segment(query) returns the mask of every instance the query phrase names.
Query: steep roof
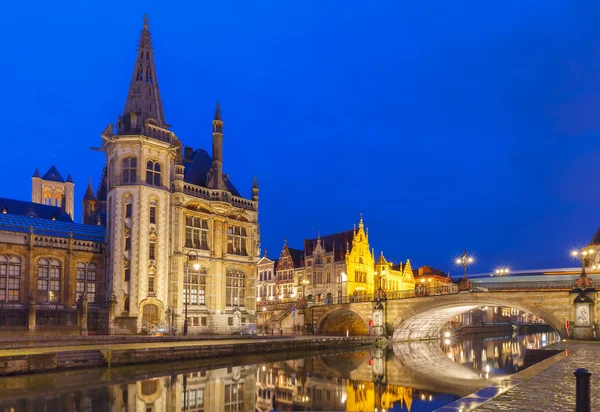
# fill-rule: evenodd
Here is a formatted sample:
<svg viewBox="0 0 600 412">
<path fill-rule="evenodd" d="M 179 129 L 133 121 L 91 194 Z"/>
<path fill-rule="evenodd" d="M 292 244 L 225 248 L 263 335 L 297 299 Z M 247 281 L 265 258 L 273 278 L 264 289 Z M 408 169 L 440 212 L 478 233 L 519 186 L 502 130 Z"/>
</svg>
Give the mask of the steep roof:
<svg viewBox="0 0 600 412">
<path fill-rule="evenodd" d="M 0 213 L 0 230 L 24 233 L 29 233 L 31 228 L 33 228 L 34 233 L 42 235 L 68 238 L 72 235 L 74 239 L 100 242 L 104 242 L 105 236 L 105 227 L 92 225 L 87 225 L 66 221 L 46 219 L 37 217 L 31 217 L 23 215 L 5 214 Z"/>
<path fill-rule="evenodd" d="M 185 159 L 184 164 L 185 172 L 184 181 L 188 183 L 208 188 L 208 184 L 207 179 L 208 173 L 212 166 L 212 158 L 204 149 L 198 149 L 193 152 L 191 159 Z M 227 184 L 227 190 L 235 196 L 242 197 L 233 184 L 228 179 Z"/>
<path fill-rule="evenodd" d="M 94 192 L 93 191 L 92 182 L 91 178 L 90 178 L 83 200 L 95 200 Z"/>
<path fill-rule="evenodd" d="M 167 126 L 165 120 L 154 61 L 153 50 L 149 26 L 149 20 L 147 14 L 144 17 L 144 22 L 138 45 L 136 60 L 134 66 L 128 94 L 123 113 L 123 117 L 131 116 L 131 113 L 136 113 L 138 119 L 135 121 L 135 128 L 133 123 L 128 124 L 127 132 L 137 133 L 149 118 L 153 119 L 163 128 Z"/>
<path fill-rule="evenodd" d="M 32 218 L 51 220 L 54 218 L 58 221 L 67 222 L 74 222 L 68 214 L 64 213 L 60 207 L 56 206 L 52 206 L 26 201 L 4 198 L 0 198 L 0 213 L 4 216 L 28 216 Z M 6 210 L 6 214 L 4 214 L 4 210 Z"/>
<path fill-rule="evenodd" d="M 288 247 L 289 252 L 292 259 L 294 263 L 294 267 L 296 268 L 304 266 L 304 251 L 299 249 L 290 248 Z"/>
<path fill-rule="evenodd" d="M 43 180 L 52 181 L 63 183 L 65 182 L 55 165 L 52 165 L 50 169 L 44 174 L 42 178 Z"/>
<path fill-rule="evenodd" d="M 600 245 L 600 230 L 599 228 L 590 242 L 589 245 Z"/>
<path fill-rule="evenodd" d="M 41 178 L 41 175 L 38 168 L 36 168 L 34 173 L 32 177 L 36 177 Z"/>
<path fill-rule="evenodd" d="M 327 252 L 334 251 L 335 261 L 340 261 L 344 259 L 347 245 L 351 249 L 352 245 L 352 241 L 354 234 L 354 230 L 351 230 L 320 237 L 321 244 Z M 304 244 L 304 249 L 307 256 L 311 256 L 313 253 L 319 238 L 315 238 L 311 239 L 305 239 Z M 335 251 L 333 250 L 335 246 Z"/>
</svg>

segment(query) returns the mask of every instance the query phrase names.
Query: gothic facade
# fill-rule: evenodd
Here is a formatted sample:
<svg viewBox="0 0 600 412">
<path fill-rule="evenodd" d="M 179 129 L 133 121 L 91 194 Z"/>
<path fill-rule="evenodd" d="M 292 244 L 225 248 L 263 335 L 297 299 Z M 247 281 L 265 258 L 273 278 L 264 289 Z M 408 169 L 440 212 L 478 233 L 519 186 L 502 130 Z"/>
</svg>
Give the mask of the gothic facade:
<svg viewBox="0 0 600 412">
<path fill-rule="evenodd" d="M 109 329 L 111 333 L 124 334 L 161 330 L 177 333 L 232 333 L 256 321 L 256 264 L 259 256 L 258 197 L 259 190 L 256 178 L 248 180 L 248 196 L 242 196 L 223 169 L 224 124 L 218 102 L 211 124 L 207 122 L 207 139 L 212 138 L 212 153 L 185 145 L 166 122 L 161 99 L 147 16 L 139 40 L 136 58 L 124 109 L 114 125 L 110 123 L 101 134 L 101 145 L 96 150 L 104 154 L 106 161 L 95 193 L 90 180 L 82 202 L 83 224 L 73 223 L 74 183 L 70 174 L 65 181 L 54 165 L 42 176 L 37 169 L 32 178 L 32 203 L 0 198 L 0 304 L 12 303 L 19 315 L 19 325 L 36 327 L 34 322 L 21 319 L 31 305 L 50 305 L 57 310 L 74 311 L 81 296 L 86 296 L 89 303 L 109 308 Z"/>
<path fill-rule="evenodd" d="M 305 239 L 303 250 L 289 248 L 286 241 L 276 265 L 277 286 L 275 295 L 258 296 L 258 303 L 275 303 L 306 299 L 314 304 L 344 302 L 351 298 L 361 295 L 373 295 L 380 286 L 387 291 L 415 290 L 415 281 L 410 263 L 395 265 L 385 260 L 382 254 L 376 264 L 374 258 L 374 252 L 370 247 L 368 231 L 361 216 L 358 225 L 351 230 L 325 236 L 318 235 L 316 239 Z M 274 262 L 262 257 L 261 265 L 273 266 Z"/>
<path fill-rule="evenodd" d="M 106 165 L 97 197 L 90 190 L 84 203 L 84 220 L 106 222 L 107 276 L 110 281 L 109 287 L 116 307 L 114 320 L 116 333 L 132 333 L 158 325 L 181 330 L 187 310 L 190 333 L 207 332 L 231 332 L 254 320 L 256 304 L 256 266 L 259 240 L 258 223 L 258 186 L 255 178 L 250 198 L 243 197 L 223 171 L 222 148 L 224 123 L 218 103 L 212 123 L 212 157 L 204 150 L 184 146 L 165 120 L 155 66 L 148 22 L 145 18 L 124 111 L 115 124 L 108 125 L 102 134 L 101 151 L 106 155 Z"/>
</svg>

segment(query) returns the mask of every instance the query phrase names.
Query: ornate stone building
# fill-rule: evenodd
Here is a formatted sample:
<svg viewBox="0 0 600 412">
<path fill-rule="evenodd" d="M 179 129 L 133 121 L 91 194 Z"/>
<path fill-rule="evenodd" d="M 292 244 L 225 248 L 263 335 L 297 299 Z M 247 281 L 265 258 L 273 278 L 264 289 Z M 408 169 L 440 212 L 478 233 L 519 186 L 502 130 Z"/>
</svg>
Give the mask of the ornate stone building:
<svg viewBox="0 0 600 412">
<path fill-rule="evenodd" d="M 32 177 L 32 202 L 46 205 L 62 207 L 72 220 L 74 219 L 74 183 L 70 173 L 65 181 L 54 164 L 42 177 L 38 169 L 36 169 Z"/>
<path fill-rule="evenodd" d="M 258 186 L 255 178 L 251 198 L 244 198 L 223 171 L 223 121 L 218 103 L 212 123 L 212 157 L 204 150 L 184 146 L 165 120 L 155 66 L 147 16 L 139 40 L 137 55 L 124 109 L 116 124 L 109 124 L 103 132 L 101 149 L 107 157 L 98 195 L 92 200 L 93 191 L 86 194 L 87 202 L 103 202 L 102 193 L 106 192 L 106 210 L 107 274 L 116 308 L 115 326 L 118 333 L 134 333 L 157 324 L 182 329 L 187 305 L 190 332 L 230 332 L 255 319 L 256 297 L 256 264 L 259 255 L 258 208 Z M 91 222 L 101 209 L 97 203 L 89 209 Z"/>
<path fill-rule="evenodd" d="M 62 333 L 79 334 L 77 314 L 77 302 L 83 295 L 91 307 L 105 303 L 107 281 L 104 268 L 104 228 L 74 223 L 69 215 L 60 207 L 10 199 L 0 198 L 0 327 L 0 331 L 11 333 L 11 327 L 33 330 L 51 331 L 59 327 L 63 328 Z M 33 193 L 40 188 L 34 184 Z"/>
<path fill-rule="evenodd" d="M 375 265 L 374 278 L 375 282 L 374 286 L 376 290 L 380 287 L 387 293 L 401 291 L 414 291 L 415 287 L 415 280 L 413 275 L 413 271 L 411 267 L 410 260 L 407 259 L 406 264 L 399 263 L 398 265 L 393 265 L 393 263 L 386 260 L 382 251 Z"/>
<path fill-rule="evenodd" d="M 267 251 L 265 250 L 264 256 L 257 262 L 257 303 L 275 301 L 277 298 L 277 279 L 276 274 L 277 260 L 272 260 L 267 257 Z"/>
<path fill-rule="evenodd" d="M 304 245 L 306 267 L 305 277 L 308 281 L 305 290 L 306 297 L 316 303 L 334 303 L 347 297 L 359 294 L 372 294 L 374 290 L 373 283 L 374 262 L 373 254 L 370 250 L 368 234 L 365 230 L 361 215 L 358 229 L 321 237 L 305 240 Z"/>
<path fill-rule="evenodd" d="M 304 254 L 302 250 L 287 247 L 287 240 L 284 241 L 284 246 L 277 264 L 277 270 L 276 275 L 277 281 L 277 292 L 279 301 L 286 301 L 295 300 L 298 296 L 298 278 L 299 280 L 297 269 L 302 268 L 304 260 Z"/>
</svg>

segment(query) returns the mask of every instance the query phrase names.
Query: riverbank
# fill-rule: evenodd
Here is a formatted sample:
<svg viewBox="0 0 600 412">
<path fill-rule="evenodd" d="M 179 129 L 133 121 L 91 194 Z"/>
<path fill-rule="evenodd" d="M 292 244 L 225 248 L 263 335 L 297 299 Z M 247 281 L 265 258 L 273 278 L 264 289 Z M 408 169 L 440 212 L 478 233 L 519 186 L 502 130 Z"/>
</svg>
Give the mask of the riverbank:
<svg viewBox="0 0 600 412">
<path fill-rule="evenodd" d="M 374 345 L 376 338 L 368 337 L 258 337 L 242 339 L 210 339 L 196 340 L 189 338 L 175 340 L 155 338 L 151 341 L 141 340 L 123 343 L 121 337 L 114 339 L 94 342 L 94 339 L 79 340 L 79 344 L 55 346 L 32 345 L 22 346 L 23 342 L 11 344 L 21 346 L 8 349 L 0 349 L 0 376 L 47 372 L 81 368 L 109 367 L 128 365 L 191 360 L 257 354 L 338 349 L 351 349 Z"/>
<path fill-rule="evenodd" d="M 486 411 L 522 411 L 575 410 L 575 378 L 572 372 L 578 368 L 586 368 L 596 376 L 600 373 L 600 362 L 597 355 L 600 350 L 600 342 L 562 341 L 540 349 L 560 352 L 497 383 L 439 409 L 436 411 L 467 411 L 471 410 Z M 600 380 L 592 377 L 591 381 L 592 405 L 592 410 L 600 410 Z"/>
</svg>

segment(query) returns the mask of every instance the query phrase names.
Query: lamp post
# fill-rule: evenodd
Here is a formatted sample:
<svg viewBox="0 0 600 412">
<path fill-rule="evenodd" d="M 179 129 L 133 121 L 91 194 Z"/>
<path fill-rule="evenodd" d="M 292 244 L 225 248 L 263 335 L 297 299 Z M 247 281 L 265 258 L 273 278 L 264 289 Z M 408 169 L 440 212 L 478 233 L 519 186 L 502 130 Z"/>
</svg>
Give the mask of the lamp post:
<svg viewBox="0 0 600 412">
<path fill-rule="evenodd" d="M 183 332 L 184 336 L 188 334 L 188 308 L 190 291 L 189 290 L 190 286 L 189 279 L 189 265 L 190 257 L 194 254 L 194 258 L 195 262 L 193 265 L 194 270 L 197 271 L 200 269 L 200 265 L 197 261 L 198 257 L 198 252 L 194 250 L 190 250 L 187 254 L 186 259 L 186 276 L 185 299 L 184 330 Z"/>
<path fill-rule="evenodd" d="M 588 259 L 592 258 L 596 254 L 596 250 L 589 247 L 585 247 L 579 250 L 573 250 L 570 255 L 575 258 L 580 260 L 582 265 L 582 271 L 580 276 L 575 285 L 584 289 L 591 286 L 591 279 L 589 279 L 586 273 L 586 266 Z M 595 268 L 595 266 L 592 267 Z"/>
<path fill-rule="evenodd" d="M 501 268 L 499 268 L 495 269 L 494 275 L 497 276 L 501 277 L 504 276 L 508 276 L 510 275 L 510 271 L 509 268 L 505 267 Z"/>
<path fill-rule="evenodd" d="M 263 312 L 263 335 L 267 336 L 266 335 L 266 310 L 267 310 L 266 306 L 263 306 L 262 310 Z"/>
<path fill-rule="evenodd" d="M 457 263 L 455 264 L 462 266 L 464 270 L 464 281 L 468 281 L 467 274 L 467 267 L 474 262 L 474 258 L 470 256 L 467 256 L 467 251 L 465 250 L 462 255 L 461 258 L 457 258 L 455 262 Z"/>
</svg>

